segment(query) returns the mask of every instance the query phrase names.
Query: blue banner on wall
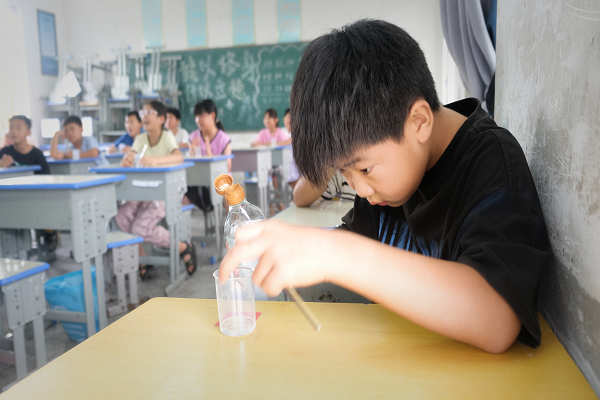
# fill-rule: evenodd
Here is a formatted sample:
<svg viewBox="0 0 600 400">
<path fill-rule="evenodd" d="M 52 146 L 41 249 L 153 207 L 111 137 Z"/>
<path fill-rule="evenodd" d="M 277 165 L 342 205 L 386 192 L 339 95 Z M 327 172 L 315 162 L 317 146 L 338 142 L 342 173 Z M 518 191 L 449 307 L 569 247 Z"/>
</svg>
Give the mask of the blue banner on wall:
<svg viewBox="0 0 600 400">
<path fill-rule="evenodd" d="M 255 41 L 254 36 L 254 23 L 253 0 L 232 0 L 232 15 L 233 37 L 233 45 L 243 45 L 254 44 Z"/>
<path fill-rule="evenodd" d="M 291 42 L 299 42 L 301 38 L 300 1 L 301 0 L 278 0 L 277 8 L 278 12 L 278 40 L 280 43 Z"/>
<path fill-rule="evenodd" d="M 142 8 L 143 33 L 144 39 L 144 44 L 145 48 L 162 46 L 162 23 L 161 0 L 141 0 Z"/>
<path fill-rule="evenodd" d="M 207 47 L 207 36 L 206 13 L 206 4 L 205 0 L 186 0 L 186 10 L 187 32 L 187 44 L 188 48 Z"/>
<path fill-rule="evenodd" d="M 58 76 L 57 45 L 55 23 L 55 18 L 53 14 L 41 11 L 37 10 L 41 63 L 42 74 Z"/>
</svg>

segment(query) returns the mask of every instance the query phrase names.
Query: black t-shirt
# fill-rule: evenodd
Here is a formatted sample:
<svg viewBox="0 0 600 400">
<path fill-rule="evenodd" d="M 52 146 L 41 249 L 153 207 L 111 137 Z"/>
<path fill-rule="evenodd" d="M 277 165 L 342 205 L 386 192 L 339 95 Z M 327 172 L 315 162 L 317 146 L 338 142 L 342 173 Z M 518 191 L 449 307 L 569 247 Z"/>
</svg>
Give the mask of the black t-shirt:
<svg viewBox="0 0 600 400">
<path fill-rule="evenodd" d="M 522 328 L 518 340 L 532 347 L 537 347 L 541 340 L 536 304 L 538 283 L 544 267 L 549 264 L 552 256 L 538 195 L 524 154 L 517 140 L 506 130 L 497 126 L 481 107 L 477 99 L 467 99 L 444 106 L 468 117 L 434 167 L 425 173 L 418 189 L 402 207 L 371 206 L 366 199 L 356 196 L 354 207 L 343 219 L 344 223 L 341 227 L 399 248 L 437 258 L 466 264 L 478 271 L 486 280 L 509 304 L 522 322 Z"/>
<path fill-rule="evenodd" d="M 33 172 L 36 174 L 50 174 L 50 169 L 45 157 L 42 152 L 42 151 L 35 147 L 27 154 L 22 154 L 15 149 L 12 145 L 0 149 L 0 160 L 4 154 L 11 155 L 14 161 L 14 165 L 20 166 L 25 165 L 41 165 L 41 170 Z"/>
</svg>

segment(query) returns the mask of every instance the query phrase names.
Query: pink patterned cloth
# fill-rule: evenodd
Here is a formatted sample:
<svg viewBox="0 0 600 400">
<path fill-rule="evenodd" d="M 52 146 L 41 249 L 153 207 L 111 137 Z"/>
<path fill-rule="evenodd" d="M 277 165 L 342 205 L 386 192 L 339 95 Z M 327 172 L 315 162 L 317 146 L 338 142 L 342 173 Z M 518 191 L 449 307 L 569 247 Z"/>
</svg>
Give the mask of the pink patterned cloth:
<svg viewBox="0 0 600 400">
<path fill-rule="evenodd" d="M 169 248 L 170 242 L 170 236 L 168 230 L 158 224 L 166 215 L 165 205 L 164 202 L 154 201 L 128 201 L 118 208 L 118 212 L 115 218 L 117 224 L 120 230 L 137 236 L 141 236 L 146 241 L 160 247 Z"/>
<path fill-rule="evenodd" d="M 289 138 L 285 131 L 281 128 L 277 128 L 274 135 L 271 134 L 269 130 L 265 128 L 265 129 L 261 130 L 254 141 L 255 142 L 259 142 L 265 145 L 270 145 L 274 139 L 279 142 L 289 139 Z"/>
<path fill-rule="evenodd" d="M 213 155 L 222 155 L 224 150 L 231 141 L 228 135 L 220 129 L 210 143 L 210 147 Z M 189 139 L 191 143 L 195 139 L 200 139 L 200 146 L 196 147 L 196 154 L 200 154 L 204 156 L 207 154 L 205 141 L 201 134 L 200 130 L 196 130 L 191 133 Z"/>
</svg>

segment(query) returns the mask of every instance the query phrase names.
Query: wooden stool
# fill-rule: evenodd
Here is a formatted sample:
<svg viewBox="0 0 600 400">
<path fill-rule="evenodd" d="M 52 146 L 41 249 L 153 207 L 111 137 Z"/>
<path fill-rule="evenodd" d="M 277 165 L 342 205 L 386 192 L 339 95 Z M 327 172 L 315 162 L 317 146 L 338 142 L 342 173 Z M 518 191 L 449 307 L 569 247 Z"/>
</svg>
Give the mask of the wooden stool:
<svg viewBox="0 0 600 400">
<path fill-rule="evenodd" d="M 107 233 L 107 238 L 108 260 L 112 267 L 112 271 L 116 277 L 117 287 L 118 305 L 109 308 L 107 313 L 111 316 L 122 313 L 127 312 L 127 303 L 125 281 L 125 276 L 128 275 L 130 296 L 130 303 L 134 305 L 139 305 L 137 282 L 137 275 L 139 267 L 139 253 L 138 244 L 143 242 L 143 238 L 126 233 L 120 231 Z"/>
<path fill-rule="evenodd" d="M 24 328 L 27 323 L 33 322 L 36 362 L 37 370 L 46 364 L 46 354 L 44 334 L 43 318 L 46 313 L 44 290 L 44 271 L 50 267 L 47 263 L 24 261 L 4 258 L 0 260 L 0 285 L 6 305 L 8 324 L 13 333 L 13 343 L 14 355 L 3 354 L 3 359 L 11 365 L 13 356 L 17 374 L 17 381 L 21 380 L 27 376 L 27 371 Z"/>
</svg>

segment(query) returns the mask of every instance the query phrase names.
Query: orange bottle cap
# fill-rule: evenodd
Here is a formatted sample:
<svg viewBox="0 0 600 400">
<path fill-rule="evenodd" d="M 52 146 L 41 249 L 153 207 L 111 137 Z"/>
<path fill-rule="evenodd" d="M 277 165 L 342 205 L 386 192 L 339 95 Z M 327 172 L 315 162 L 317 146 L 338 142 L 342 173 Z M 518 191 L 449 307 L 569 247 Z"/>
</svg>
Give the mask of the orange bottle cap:
<svg viewBox="0 0 600 400">
<path fill-rule="evenodd" d="M 229 186 L 225 193 L 225 199 L 230 206 L 236 205 L 242 202 L 245 198 L 245 192 L 242 186 L 238 184 L 233 185 Z"/>
<path fill-rule="evenodd" d="M 233 185 L 233 179 L 230 175 L 226 174 L 222 174 L 217 177 L 214 182 L 214 186 L 216 191 L 219 195 L 225 195 L 225 193 L 230 186 Z"/>
</svg>

